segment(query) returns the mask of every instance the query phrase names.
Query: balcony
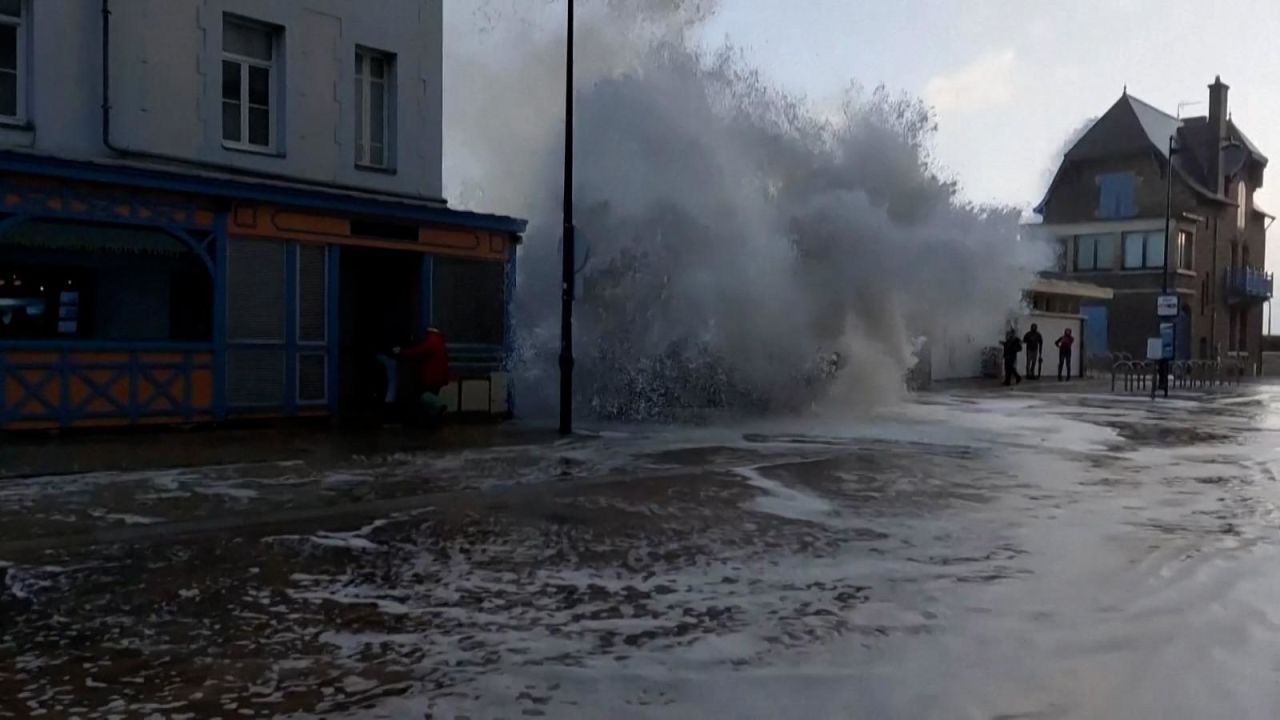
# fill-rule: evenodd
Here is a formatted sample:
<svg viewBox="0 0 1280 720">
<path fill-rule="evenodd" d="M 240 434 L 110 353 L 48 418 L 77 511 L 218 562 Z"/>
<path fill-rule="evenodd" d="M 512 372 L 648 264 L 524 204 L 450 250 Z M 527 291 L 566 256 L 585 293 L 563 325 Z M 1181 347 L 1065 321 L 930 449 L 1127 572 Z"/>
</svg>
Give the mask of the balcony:
<svg viewBox="0 0 1280 720">
<path fill-rule="evenodd" d="M 1273 275 L 1262 270 L 1253 268 L 1227 268 L 1226 273 L 1226 289 L 1228 297 L 1232 302 L 1264 301 L 1270 299 L 1273 293 Z"/>
</svg>

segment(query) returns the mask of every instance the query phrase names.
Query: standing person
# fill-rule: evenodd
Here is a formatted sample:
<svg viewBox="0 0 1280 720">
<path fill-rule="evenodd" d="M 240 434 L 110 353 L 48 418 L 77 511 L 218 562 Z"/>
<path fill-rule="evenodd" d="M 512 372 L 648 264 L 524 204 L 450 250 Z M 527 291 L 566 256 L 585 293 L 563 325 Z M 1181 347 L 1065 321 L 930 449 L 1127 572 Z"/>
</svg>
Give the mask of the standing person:
<svg viewBox="0 0 1280 720">
<path fill-rule="evenodd" d="M 426 412 L 429 419 L 433 420 L 444 414 L 446 407 L 439 395 L 444 386 L 449 382 L 449 362 L 446 342 L 442 333 L 437 328 L 428 328 L 420 341 L 410 347 L 397 351 L 400 358 L 416 362 L 418 370 L 420 409 Z"/>
<path fill-rule="evenodd" d="M 1065 369 L 1065 380 L 1071 380 L 1071 359 L 1074 340 L 1071 329 L 1064 329 L 1064 334 L 1055 341 L 1055 345 L 1058 349 L 1059 353 L 1058 366 L 1058 381 L 1064 381 L 1064 367 Z"/>
<path fill-rule="evenodd" d="M 1028 379 L 1039 379 L 1042 360 L 1043 336 L 1039 333 L 1037 324 L 1033 323 L 1028 331 L 1024 336 L 1022 341 L 1026 351 L 1026 365 L 1025 374 Z"/>
<path fill-rule="evenodd" d="M 1005 379 L 1003 385 L 1008 386 L 1015 383 L 1021 384 L 1022 378 L 1017 369 L 1018 356 L 1022 348 L 1022 344 L 1015 330 L 1011 327 L 1007 332 L 1005 340 L 1002 342 L 1003 348 Z"/>
</svg>

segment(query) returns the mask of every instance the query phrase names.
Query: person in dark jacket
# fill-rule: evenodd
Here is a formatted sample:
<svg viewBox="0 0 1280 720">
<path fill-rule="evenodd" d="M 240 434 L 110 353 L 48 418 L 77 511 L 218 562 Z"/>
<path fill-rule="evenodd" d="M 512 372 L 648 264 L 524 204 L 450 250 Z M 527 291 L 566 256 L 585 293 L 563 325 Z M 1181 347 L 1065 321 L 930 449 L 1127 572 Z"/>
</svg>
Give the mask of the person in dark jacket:
<svg viewBox="0 0 1280 720">
<path fill-rule="evenodd" d="M 1039 379 L 1042 360 L 1043 336 L 1039 333 L 1037 324 L 1032 323 L 1028 332 L 1024 335 L 1022 340 L 1026 353 L 1025 376 L 1029 379 Z"/>
<path fill-rule="evenodd" d="M 1005 340 L 1002 342 L 1003 350 L 1005 377 L 1004 386 L 1022 382 L 1022 377 L 1018 372 L 1017 366 L 1018 356 L 1022 349 L 1022 344 L 1015 330 L 1011 327 L 1007 332 Z"/>
<path fill-rule="evenodd" d="M 1072 350 L 1074 343 L 1074 339 L 1071 329 L 1064 329 L 1064 334 L 1055 341 L 1055 345 L 1058 349 L 1059 353 L 1058 370 L 1058 381 L 1070 380 L 1072 371 L 1071 368 Z"/>
</svg>

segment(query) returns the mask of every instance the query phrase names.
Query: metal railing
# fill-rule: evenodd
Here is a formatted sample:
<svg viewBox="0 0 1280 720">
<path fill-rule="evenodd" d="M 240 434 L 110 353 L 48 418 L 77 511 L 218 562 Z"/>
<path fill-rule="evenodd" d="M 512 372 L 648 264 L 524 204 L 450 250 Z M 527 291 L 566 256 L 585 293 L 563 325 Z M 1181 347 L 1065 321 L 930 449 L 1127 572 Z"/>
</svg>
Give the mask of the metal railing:
<svg viewBox="0 0 1280 720">
<path fill-rule="evenodd" d="M 1207 389 L 1239 385 L 1244 374 L 1245 365 L 1233 359 L 1220 360 L 1176 360 L 1170 362 L 1169 388 L 1174 389 Z M 1126 353 L 1112 353 L 1113 363 L 1111 369 L 1111 391 L 1137 392 L 1150 390 L 1159 385 L 1158 363 L 1150 360 L 1136 360 Z"/>
<path fill-rule="evenodd" d="M 1254 268 L 1226 268 L 1226 288 L 1228 293 L 1237 296 L 1267 299 L 1273 297 L 1273 274 Z"/>
</svg>

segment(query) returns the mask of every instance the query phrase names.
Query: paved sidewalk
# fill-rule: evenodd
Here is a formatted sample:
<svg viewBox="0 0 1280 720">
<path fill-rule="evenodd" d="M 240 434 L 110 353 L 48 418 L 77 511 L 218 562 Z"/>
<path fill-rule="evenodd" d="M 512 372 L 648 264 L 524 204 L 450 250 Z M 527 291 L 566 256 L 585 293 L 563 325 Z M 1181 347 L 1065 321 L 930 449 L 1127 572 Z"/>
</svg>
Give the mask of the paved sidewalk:
<svg viewBox="0 0 1280 720">
<path fill-rule="evenodd" d="M 180 430 L 146 430 L 66 435 L 0 435 L 0 483 L 6 479 L 97 472 L 139 471 L 294 460 L 317 464 L 341 463 L 355 456 L 373 456 L 405 452 L 492 447 L 533 442 L 547 442 L 556 438 L 550 430 L 529 427 L 518 423 L 453 425 L 435 430 L 394 427 L 371 430 L 340 429 L 325 423 L 271 426 Z"/>
<path fill-rule="evenodd" d="M 518 484 L 529 478 L 561 475 L 560 462 L 572 465 L 573 449 L 590 439 L 561 442 L 554 433 L 511 424 L 504 426 L 459 426 L 432 432 L 390 429 L 374 433 L 353 433 L 301 428 L 219 431 L 83 437 L 39 443 L 11 444 L 0 448 L 0 560 L 32 555 L 48 549 L 117 542 L 136 543 L 197 537 L 239 529 L 292 527 L 334 521 L 344 522 L 425 507 L 447 494 L 468 495 L 497 484 Z"/>
</svg>

